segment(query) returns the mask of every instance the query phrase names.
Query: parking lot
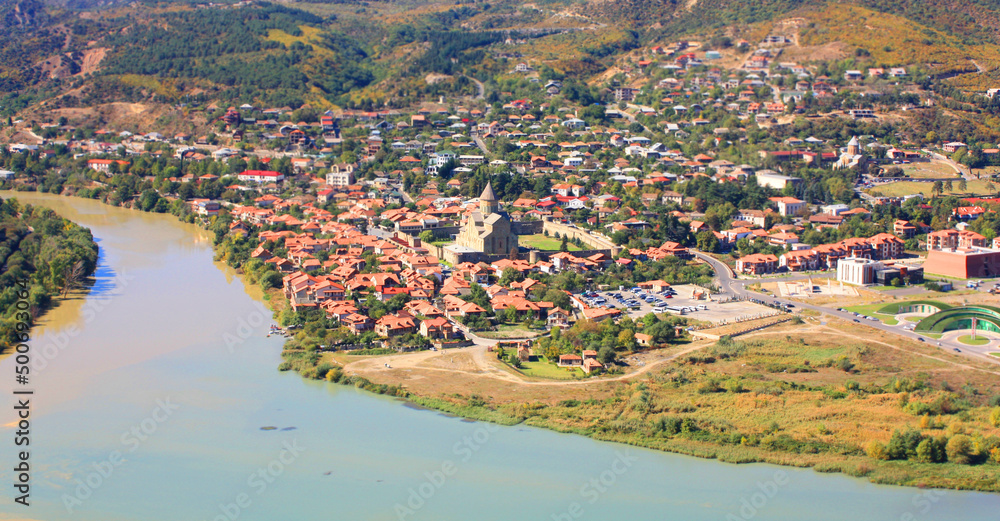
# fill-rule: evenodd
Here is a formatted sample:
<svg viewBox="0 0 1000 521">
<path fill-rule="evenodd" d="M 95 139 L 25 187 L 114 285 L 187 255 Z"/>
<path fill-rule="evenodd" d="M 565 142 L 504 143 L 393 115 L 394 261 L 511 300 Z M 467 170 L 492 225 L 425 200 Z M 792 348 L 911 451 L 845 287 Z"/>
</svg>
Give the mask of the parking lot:
<svg viewBox="0 0 1000 521">
<path fill-rule="evenodd" d="M 654 293 L 643 290 L 636 292 L 633 287 L 618 291 L 603 291 L 590 293 L 592 305 L 610 307 L 627 311 L 633 320 L 639 319 L 649 313 L 683 315 L 701 321 L 716 323 L 731 322 L 740 317 L 752 316 L 756 314 L 773 312 L 773 309 L 745 301 L 731 302 L 721 304 L 707 299 L 702 300 L 691 298 L 696 287 L 682 285 L 673 287 L 666 292 Z M 682 314 L 677 310 L 686 309 Z"/>
</svg>

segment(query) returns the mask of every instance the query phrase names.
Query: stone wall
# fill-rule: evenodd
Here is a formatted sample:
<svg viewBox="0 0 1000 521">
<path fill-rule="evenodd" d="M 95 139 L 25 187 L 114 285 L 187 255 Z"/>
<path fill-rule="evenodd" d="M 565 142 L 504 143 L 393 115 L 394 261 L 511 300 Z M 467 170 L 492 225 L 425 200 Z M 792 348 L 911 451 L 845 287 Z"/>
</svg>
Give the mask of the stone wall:
<svg viewBox="0 0 1000 521">
<path fill-rule="evenodd" d="M 539 234 L 543 232 L 544 221 L 535 220 L 533 221 L 517 221 L 511 222 L 511 230 L 518 235 L 532 235 Z"/>
<path fill-rule="evenodd" d="M 610 250 L 612 255 L 617 255 L 621 248 L 617 246 L 608 238 L 585 230 L 561 223 L 550 221 L 544 221 L 543 229 L 548 235 L 553 237 L 558 233 L 560 237 L 566 236 L 573 240 L 579 239 L 593 249 L 603 251 Z"/>
</svg>

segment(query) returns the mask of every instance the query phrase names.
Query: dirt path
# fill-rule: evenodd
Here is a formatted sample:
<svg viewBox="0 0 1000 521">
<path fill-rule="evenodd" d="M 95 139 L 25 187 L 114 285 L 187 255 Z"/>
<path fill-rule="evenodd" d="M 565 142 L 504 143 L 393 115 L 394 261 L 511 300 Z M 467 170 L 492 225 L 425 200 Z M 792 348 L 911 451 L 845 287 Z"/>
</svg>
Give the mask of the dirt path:
<svg viewBox="0 0 1000 521">
<path fill-rule="evenodd" d="M 486 343 L 482 343 L 467 348 L 442 351 L 425 351 L 414 353 L 374 357 L 348 363 L 343 366 L 345 372 L 371 376 L 379 373 L 391 375 L 400 380 L 426 377 L 422 375 L 413 375 L 413 371 L 480 377 L 525 386 L 585 386 L 634 379 L 689 354 L 713 345 L 713 340 L 694 343 L 681 350 L 650 361 L 635 371 L 614 377 L 559 381 L 529 379 L 495 360 Z M 972 370 L 1000 376 L 1000 372 L 993 371 L 919 352 L 868 337 L 851 334 L 822 324 L 800 328 L 797 333 L 815 333 L 820 332 L 851 339 L 864 343 L 875 344 L 952 366 L 952 371 L 963 371 Z M 773 334 L 767 329 L 745 335 L 740 338 L 751 338 Z"/>
<path fill-rule="evenodd" d="M 504 370 L 500 363 L 492 360 L 484 344 L 462 349 L 445 351 L 425 351 L 417 353 L 374 357 L 349 363 L 343 366 L 345 373 L 357 373 L 363 375 L 383 371 L 410 371 L 414 370 L 475 375 L 521 385 L 538 386 L 574 386 L 591 385 L 630 379 L 645 374 L 666 363 L 714 344 L 710 341 L 704 341 L 691 345 L 680 351 L 649 362 L 634 372 L 614 377 L 579 380 L 555 381 L 544 381 L 528 379 L 512 371 Z M 434 367 L 429 364 L 439 362 L 445 366 L 445 359 L 450 359 L 454 364 L 455 358 L 467 357 L 471 363 L 472 368 L 450 368 L 443 366 Z"/>
</svg>

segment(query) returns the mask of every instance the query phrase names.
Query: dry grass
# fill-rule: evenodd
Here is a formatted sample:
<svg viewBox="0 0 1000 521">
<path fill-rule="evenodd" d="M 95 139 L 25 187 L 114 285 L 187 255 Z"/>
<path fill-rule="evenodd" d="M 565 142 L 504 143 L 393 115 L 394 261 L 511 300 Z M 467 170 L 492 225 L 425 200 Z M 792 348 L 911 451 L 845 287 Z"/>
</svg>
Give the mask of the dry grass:
<svg viewBox="0 0 1000 521">
<path fill-rule="evenodd" d="M 926 198 L 930 198 L 933 194 L 933 183 L 927 182 L 904 181 L 900 182 L 889 183 L 872 188 L 867 192 L 873 195 L 879 195 L 891 197 L 895 197 L 920 193 Z M 943 190 L 942 195 L 951 195 L 964 197 L 971 196 L 983 196 L 996 194 L 995 190 L 1000 187 L 998 184 L 992 193 L 986 187 L 988 181 L 981 179 L 976 179 L 967 182 L 967 189 L 964 191 L 960 191 L 958 185 L 958 180 L 956 179 L 951 190 Z"/>
<path fill-rule="evenodd" d="M 975 60 L 986 69 L 992 70 L 1000 59 L 1000 49 L 993 45 L 965 46 L 959 39 L 939 30 L 927 27 L 901 17 L 857 7 L 840 4 L 832 4 L 826 9 L 808 16 L 815 26 L 800 33 L 800 44 L 805 45 L 819 45 L 840 42 L 852 48 L 863 48 L 869 52 L 874 63 L 898 65 L 933 64 L 936 72 L 953 71 L 976 71 L 970 60 Z"/>
</svg>

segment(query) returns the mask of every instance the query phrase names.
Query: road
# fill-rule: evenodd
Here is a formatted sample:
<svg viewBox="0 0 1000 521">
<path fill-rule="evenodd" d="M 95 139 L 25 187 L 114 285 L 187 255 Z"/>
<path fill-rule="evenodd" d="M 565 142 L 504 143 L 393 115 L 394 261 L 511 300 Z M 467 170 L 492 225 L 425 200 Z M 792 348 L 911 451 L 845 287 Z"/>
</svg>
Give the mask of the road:
<svg viewBox="0 0 1000 521">
<path fill-rule="evenodd" d="M 485 142 L 477 135 L 473 135 L 473 139 L 476 144 L 485 155 L 489 158 L 490 152 Z"/>
<path fill-rule="evenodd" d="M 467 78 L 476 84 L 478 93 L 475 98 L 476 100 L 480 100 L 484 99 L 485 95 L 485 89 L 484 84 L 480 81 L 471 77 Z"/>
<path fill-rule="evenodd" d="M 630 123 L 637 123 L 635 116 L 623 110 L 618 111 L 622 116 L 630 121 Z M 643 108 L 639 105 L 628 103 L 627 108 L 635 109 L 637 111 Z M 644 125 L 639 124 L 643 127 L 643 132 L 647 133 L 651 133 L 650 129 Z"/>
<path fill-rule="evenodd" d="M 849 323 L 857 323 L 920 342 L 935 343 L 943 350 L 955 352 L 956 349 L 965 355 L 995 364 L 1000 364 L 1000 359 L 987 353 L 995 349 L 979 346 L 970 346 L 957 341 L 958 334 L 947 334 L 939 341 L 905 329 L 906 322 L 895 325 L 887 325 L 880 321 L 872 321 L 855 316 L 853 312 L 840 311 L 836 309 L 763 294 L 749 290 L 745 286 L 775 279 L 737 279 L 729 266 L 715 258 L 701 252 L 693 252 L 695 256 L 711 265 L 715 271 L 721 294 L 734 297 L 757 299 L 789 305 L 794 309 L 808 309 L 829 316 L 841 319 Z M 797 278 L 805 278 L 814 275 L 804 275 Z M 795 280 L 790 278 L 781 280 Z"/>
</svg>

